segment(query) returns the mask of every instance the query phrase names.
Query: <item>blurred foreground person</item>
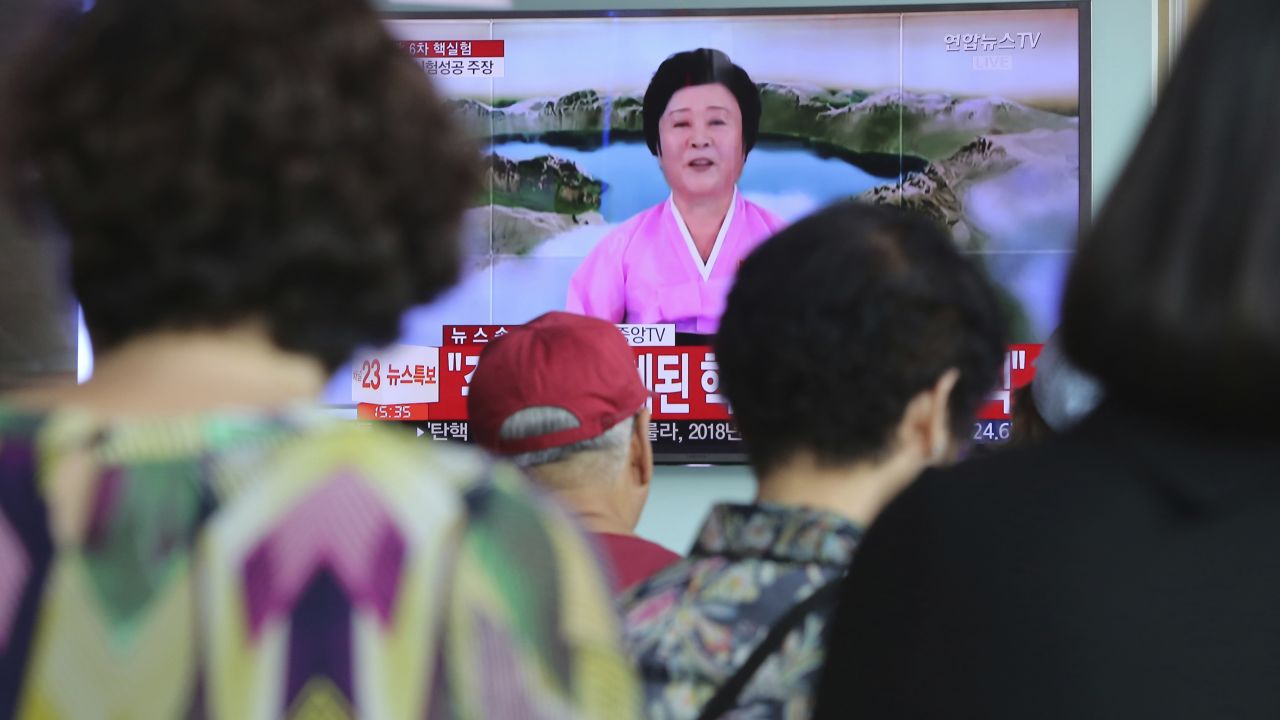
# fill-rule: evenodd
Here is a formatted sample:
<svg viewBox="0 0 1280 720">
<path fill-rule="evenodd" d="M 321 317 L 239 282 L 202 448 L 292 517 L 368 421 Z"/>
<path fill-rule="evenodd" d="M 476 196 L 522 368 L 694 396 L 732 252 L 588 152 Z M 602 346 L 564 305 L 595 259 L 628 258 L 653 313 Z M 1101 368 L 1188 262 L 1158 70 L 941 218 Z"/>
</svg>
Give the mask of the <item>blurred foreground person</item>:
<svg viewBox="0 0 1280 720">
<path fill-rule="evenodd" d="M 636 687 L 618 647 L 611 606 L 587 546 L 562 515 L 530 497 L 515 469 L 466 452 L 328 418 L 314 403 L 327 376 L 358 347 L 392 341 L 402 311 L 451 285 L 460 265 L 454 226 L 476 184 L 473 158 L 420 71 L 389 37 L 364 1 L 98 0 L 90 12 L 64 17 L 12 76 L 4 147 L 10 190 L 37 212 L 49 211 L 70 237 L 72 282 L 98 354 L 94 378 L 86 383 L 13 395 L 0 403 L 0 717 L 49 718 L 366 718 L 631 717 Z"/>
<path fill-rule="evenodd" d="M 923 477 L 882 515 L 855 559 L 835 623 L 816 716 L 823 718 L 1280 718 L 1280 613 L 1280 564 L 1276 561 L 1280 520 L 1280 381 L 1280 208 L 1276 194 L 1280 181 L 1280 94 L 1273 79 L 1280 68 L 1280 5 L 1270 0 L 1211 2 L 1198 20 L 1150 124 L 1095 226 L 1080 245 L 1064 296 L 1062 333 L 1067 357 L 1103 383 L 1105 397 L 1098 409 L 1060 437 Z"/>
<path fill-rule="evenodd" d="M 603 320 L 564 312 L 548 312 L 487 345 L 469 387 L 468 414 L 477 443 L 494 453 L 508 458 L 559 499 L 594 536 L 612 566 L 615 590 L 625 589 L 679 559 L 678 555 L 655 543 L 636 536 L 634 532 L 649 494 L 653 472 L 653 455 L 648 435 L 649 413 L 645 403 L 649 396 L 637 373 L 634 354 L 616 326 Z"/>
<path fill-rule="evenodd" d="M 639 585 L 625 601 L 625 638 L 640 667 L 651 718 L 716 717 L 734 709 L 751 718 L 804 718 L 810 712 L 812 687 L 823 659 L 823 631 L 836 589 L 863 532 L 884 505 L 926 466 L 947 461 L 971 430 L 974 412 L 995 383 L 1003 351 L 998 305 L 991 289 L 934 224 L 893 208 L 839 203 L 797 223 L 762 244 L 741 266 L 720 326 L 716 349 L 722 382 L 759 482 L 754 504 L 715 506 L 703 526 L 689 557 Z"/>
<path fill-rule="evenodd" d="M 1062 353 L 1060 334 L 1055 333 L 1047 340 L 1034 363 L 1035 373 L 1033 381 L 1015 391 L 1013 397 L 1011 446 L 1035 444 L 1068 430 L 1094 410 L 1101 401 L 1101 387 L 1095 379 L 1075 367 Z"/>
</svg>

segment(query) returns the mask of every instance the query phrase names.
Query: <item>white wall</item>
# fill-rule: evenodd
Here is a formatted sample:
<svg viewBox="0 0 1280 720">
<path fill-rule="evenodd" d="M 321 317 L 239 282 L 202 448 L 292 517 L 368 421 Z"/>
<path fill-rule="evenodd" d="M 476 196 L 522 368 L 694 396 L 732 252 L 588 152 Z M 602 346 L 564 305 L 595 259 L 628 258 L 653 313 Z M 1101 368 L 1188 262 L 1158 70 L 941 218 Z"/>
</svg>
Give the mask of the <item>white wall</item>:
<svg viewBox="0 0 1280 720">
<path fill-rule="evenodd" d="M 697 467 L 661 466 L 656 469 L 651 495 L 637 530 L 639 534 L 683 554 L 690 548 L 708 508 L 716 502 L 749 502 L 755 495 L 754 479 L 746 467 L 737 466 Z"/>
</svg>

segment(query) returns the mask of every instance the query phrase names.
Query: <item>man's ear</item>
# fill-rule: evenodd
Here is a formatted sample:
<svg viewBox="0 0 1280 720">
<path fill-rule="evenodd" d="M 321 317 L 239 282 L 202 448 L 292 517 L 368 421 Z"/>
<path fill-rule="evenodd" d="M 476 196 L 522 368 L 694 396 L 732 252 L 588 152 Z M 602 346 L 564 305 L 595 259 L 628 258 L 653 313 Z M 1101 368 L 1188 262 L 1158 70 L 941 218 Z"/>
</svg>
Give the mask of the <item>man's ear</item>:
<svg viewBox="0 0 1280 720">
<path fill-rule="evenodd" d="M 950 428 L 950 398 L 959 378 L 959 370 L 949 367 L 933 385 L 921 391 L 909 401 L 898 430 L 899 440 L 904 448 L 912 449 L 928 464 L 935 464 L 944 461 L 951 455 L 953 439 Z"/>
<path fill-rule="evenodd" d="M 647 488 L 652 480 L 654 463 L 652 446 L 649 439 L 650 410 L 643 408 L 634 416 L 633 429 L 630 440 L 630 461 L 629 474 L 639 486 Z"/>
</svg>

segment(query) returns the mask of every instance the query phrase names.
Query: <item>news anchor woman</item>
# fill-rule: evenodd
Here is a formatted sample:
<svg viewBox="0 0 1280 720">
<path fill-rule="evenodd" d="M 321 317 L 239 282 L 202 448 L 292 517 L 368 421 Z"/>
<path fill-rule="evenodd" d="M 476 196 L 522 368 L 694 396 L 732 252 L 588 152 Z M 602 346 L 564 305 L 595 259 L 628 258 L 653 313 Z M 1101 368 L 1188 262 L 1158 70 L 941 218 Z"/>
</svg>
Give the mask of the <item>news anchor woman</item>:
<svg viewBox="0 0 1280 720">
<path fill-rule="evenodd" d="M 659 66 L 645 93 L 643 105 L 644 133 L 649 149 L 656 156 L 672 195 L 668 199 L 626 220 L 597 244 L 574 274 L 568 291 L 567 310 L 620 323 L 674 323 L 677 333 L 715 334 L 737 267 L 752 249 L 783 226 L 781 219 L 742 197 L 736 186 L 758 134 L 761 109 L 759 91 L 747 73 L 720 51 L 705 48 L 673 54 Z"/>
</svg>

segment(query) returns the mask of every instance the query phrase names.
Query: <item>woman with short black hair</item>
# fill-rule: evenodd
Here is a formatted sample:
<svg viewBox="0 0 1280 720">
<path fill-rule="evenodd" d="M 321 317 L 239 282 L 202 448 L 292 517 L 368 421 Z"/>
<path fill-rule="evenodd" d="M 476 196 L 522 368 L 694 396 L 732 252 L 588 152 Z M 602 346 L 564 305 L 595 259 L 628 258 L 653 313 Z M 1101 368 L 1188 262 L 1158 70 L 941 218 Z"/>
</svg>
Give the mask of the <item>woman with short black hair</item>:
<svg viewBox="0 0 1280 720">
<path fill-rule="evenodd" d="M 722 385 L 749 456 L 758 491 L 752 503 L 718 503 L 708 514 L 687 557 L 633 587 L 623 599 L 625 641 L 640 670 L 648 713 L 655 718 L 808 718 L 823 657 L 823 637 L 839 582 L 864 533 L 884 504 L 928 466 L 953 460 L 970 438 L 973 415 L 994 384 L 1003 354 L 1003 318 L 995 293 L 976 265 L 959 253 L 944 230 L 931 220 L 894 207 L 845 201 L 806 216 L 762 244 L 742 263 L 715 343 Z"/>
</svg>

